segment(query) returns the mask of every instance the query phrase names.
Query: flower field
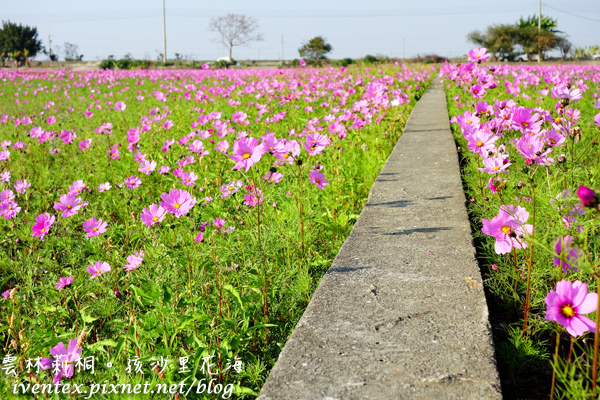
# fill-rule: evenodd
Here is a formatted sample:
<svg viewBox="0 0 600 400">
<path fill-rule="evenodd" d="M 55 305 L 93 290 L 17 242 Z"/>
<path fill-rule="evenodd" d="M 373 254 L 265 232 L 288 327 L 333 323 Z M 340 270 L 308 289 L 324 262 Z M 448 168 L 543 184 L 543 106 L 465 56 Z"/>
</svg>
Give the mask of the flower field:
<svg viewBox="0 0 600 400">
<path fill-rule="evenodd" d="M 124 398 L 125 385 L 141 385 L 145 398 L 167 398 L 155 389 L 161 385 L 196 385 L 191 393 L 170 392 L 169 398 L 254 398 L 312 294 L 358 217 L 372 184 L 401 133 L 411 109 L 430 83 L 432 68 L 392 65 L 375 68 L 304 69 L 273 71 L 57 71 L 0 71 L 0 236 L 2 376 L 0 392 L 13 397 L 31 398 L 32 385 L 54 383 L 52 398 L 87 397 L 95 390 L 93 398 Z M 591 160 L 568 177 L 570 189 L 574 182 L 587 182 L 583 168 L 597 168 L 590 150 L 583 152 L 591 134 L 583 133 L 575 159 L 567 156 L 567 164 Z M 554 228 L 582 239 L 591 235 L 591 212 L 578 217 L 584 227 L 580 234 L 558 226 Z M 574 276 L 589 279 L 589 262 L 582 259 Z M 552 256 L 539 245 L 535 255 L 545 260 Z M 553 190 L 562 189 L 563 181 L 550 176 Z M 559 271 L 546 266 L 544 278 Z M 497 285 L 504 290 L 512 275 Z M 590 254 L 589 241 L 579 246 Z M 539 308 L 539 292 L 531 304 Z M 543 278 L 533 273 L 534 283 Z M 550 323 L 539 329 L 554 329 Z"/>
<path fill-rule="evenodd" d="M 471 62 L 459 65 L 449 63 L 441 67 L 440 74 L 446 89 L 450 116 L 459 151 L 470 216 L 491 309 L 491 319 L 504 394 L 508 398 L 597 398 L 598 364 L 598 284 L 600 277 L 599 203 L 600 181 L 600 98 L 600 65 L 519 66 L 479 64 L 489 56 L 483 48 L 470 52 Z"/>
</svg>

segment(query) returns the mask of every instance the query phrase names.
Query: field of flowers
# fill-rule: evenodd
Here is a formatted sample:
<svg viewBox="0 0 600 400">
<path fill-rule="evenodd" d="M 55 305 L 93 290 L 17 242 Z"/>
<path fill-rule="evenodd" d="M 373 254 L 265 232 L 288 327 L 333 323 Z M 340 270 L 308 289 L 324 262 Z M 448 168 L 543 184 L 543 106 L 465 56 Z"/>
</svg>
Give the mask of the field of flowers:
<svg viewBox="0 0 600 400">
<path fill-rule="evenodd" d="M 318 283 L 351 229 L 380 170 L 401 133 L 411 109 L 430 83 L 432 68 L 393 65 L 375 68 L 303 69 L 272 71 L 215 70 L 183 71 L 0 71 L 0 239 L 2 368 L 0 394 L 30 398 L 33 385 L 55 383 L 51 398 L 77 397 L 82 384 L 98 398 L 123 398 L 122 385 L 142 385 L 142 390 L 197 383 L 191 392 L 170 391 L 169 398 L 255 397 Z M 163 393 L 143 397 L 166 398 Z"/>
<path fill-rule="evenodd" d="M 600 66 L 532 66 L 486 65 L 479 63 L 490 55 L 483 49 L 475 49 L 470 54 L 471 62 L 459 65 L 449 63 L 441 67 L 440 74 L 446 88 L 450 116 L 460 156 L 469 211 L 491 308 L 491 318 L 504 393 L 509 398 L 598 398 L 598 328 L 600 321 L 597 292 L 600 275 L 599 226 L 600 152 L 598 146 L 600 139 Z"/>
</svg>

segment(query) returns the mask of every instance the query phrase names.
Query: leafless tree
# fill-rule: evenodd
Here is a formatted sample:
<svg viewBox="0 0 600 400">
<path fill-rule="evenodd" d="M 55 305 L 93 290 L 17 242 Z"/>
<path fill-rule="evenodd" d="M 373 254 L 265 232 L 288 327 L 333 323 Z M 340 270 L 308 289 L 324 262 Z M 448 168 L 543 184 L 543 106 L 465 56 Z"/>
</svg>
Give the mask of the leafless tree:
<svg viewBox="0 0 600 400">
<path fill-rule="evenodd" d="M 228 14 L 225 16 L 211 19 L 209 26 L 210 31 L 218 33 L 220 37 L 214 41 L 221 43 L 229 50 L 229 60 L 232 61 L 232 48 L 235 46 L 241 46 L 246 45 L 250 42 L 255 41 L 260 41 L 264 40 L 262 34 L 258 32 L 258 22 L 255 18 L 236 14 Z"/>
</svg>

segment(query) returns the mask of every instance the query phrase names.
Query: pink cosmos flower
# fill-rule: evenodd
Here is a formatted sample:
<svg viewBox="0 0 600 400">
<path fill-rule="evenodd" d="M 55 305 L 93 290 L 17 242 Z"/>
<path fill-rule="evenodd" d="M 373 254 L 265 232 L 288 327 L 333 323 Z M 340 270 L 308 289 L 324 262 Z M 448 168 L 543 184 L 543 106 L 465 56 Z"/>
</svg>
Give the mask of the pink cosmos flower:
<svg viewBox="0 0 600 400">
<path fill-rule="evenodd" d="M 284 175 L 279 172 L 275 172 L 273 173 L 269 171 L 270 172 L 267 172 L 265 176 L 262 177 L 262 178 L 270 183 L 274 183 L 276 184 L 280 182 Z"/>
<path fill-rule="evenodd" d="M 71 285 L 72 281 L 73 281 L 73 277 L 71 276 L 72 277 L 63 278 L 59 278 L 59 282 L 55 282 L 56 288 L 58 290 L 60 290 L 66 287 L 67 286 Z"/>
<path fill-rule="evenodd" d="M 69 194 L 79 194 L 86 186 L 86 184 L 82 181 L 84 180 L 76 180 L 78 181 L 74 181 L 72 185 L 69 188 Z"/>
<path fill-rule="evenodd" d="M 129 272 L 140 267 L 142 262 L 143 262 L 144 257 L 144 253 L 145 252 L 141 251 L 140 252 L 136 251 L 131 255 L 126 258 L 128 264 L 124 265 L 123 268 L 127 271 Z"/>
<path fill-rule="evenodd" d="M 50 125 L 56 123 L 56 117 L 52 116 L 49 116 L 46 121 L 46 123 Z"/>
<path fill-rule="evenodd" d="M 14 187 L 19 193 L 23 194 L 25 193 L 27 188 L 31 187 L 31 183 L 27 182 L 27 180 L 22 180 L 24 181 L 18 180 L 14 186 Z"/>
<path fill-rule="evenodd" d="M 166 166 L 165 167 L 164 165 L 160 167 L 159 172 L 161 174 L 165 174 L 169 172 L 170 171 L 170 167 Z"/>
<path fill-rule="evenodd" d="M 205 63 L 200 67 L 204 70 L 208 70 L 209 69 L 209 65 L 206 63 Z"/>
<path fill-rule="evenodd" d="M 125 180 L 124 183 L 127 187 L 131 189 L 140 187 L 140 186 L 142 182 L 139 177 L 135 176 L 131 176 Z"/>
<path fill-rule="evenodd" d="M 547 307 L 545 318 L 548 320 L 557 322 L 566 328 L 568 333 L 573 337 L 577 337 L 588 331 L 595 332 L 596 328 L 595 322 L 581 314 L 593 313 L 597 308 L 598 298 L 596 293 L 588 293 L 588 286 L 580 281 L 571 282 L 563 280 L 557 283 L 556 290 L 551 290 L 545 299 Z"/>
<path fill-rule="evenodd" d="M 0 202 L 6 201 L 9 200 L 14 200 L 15 197 L 13 192 L 9 189 L 7 189 L 0 192 Z"/>
<path fill-rule="evenodd" d="M 213 219 L 213 224 L 215 228 L 219 230 L 223 228 L 224 226 L 225 221 L 223 219 L 217 218 L 218 219 Z"/>
<path fill-rule="evenodd" d="M 485 95 L 486 91 L 484 87 L 483 86 L 479 84 L 476 84 L 472 86 L 469 91 L 475 98 L 481 98 Z"/>
<path fill-rule="evenodd" d="M 483 163 L 486 168 L 478 168 L 478 170 L 488 172 L 489 174 L 502 173 L 507 173 L 509 172 L 507 168 L 512 164 L 504 161 L 506 160 L 498 157 L 494 158 L 484 158 Z"/>
<path fill-rule="evenodd" d="M 3 150 L 5 151 L 0 151 L 0 161 L 4 161 L 9 159 L 8 158 L 10 157 L 10 151 L 8 150 Z"/>
<path fill-rule="evenodd" d="M 199 232 L 197 236 L 195 237 L 195 241 L 198 242 L 203 242 L 204 240 L 204 236 L 203 232 Z"/>
<path fill-rule="evenodd" d="M 238 163 L 231 169 L 245 168 L 246 173 L 250 168 L 252 166 L 259 161 L 265 152 L 264 146 L 261 143 L 259 146 L 257 138 L 249 137 L 251 138 L 243 138 L 238 141 L 234 142 L 233 149 L 232 148 L 233 155 L 227 155 Z"/>
<path fill-rule="evenodd" d="M 110 190 L 112 187 L 109 182 L 105 182 L 105 183 L 100 184 L 98 188 L 98 192 L 102 192 Z"/>
<path fill-rule="evenodd" d="M 53 358 L 42 357 L 40 363 L 42 369 L 53 369 L 55 373 L 52 380 L 53 385 L 60 385 L 62 377 L 70 378 L 74 375 L 76 362 L 81 358 L 81 348 L 77 346 L 78 342 L 78 338 L 69 340 L 68 349 L 63 342 L 59 342 L 56 346 L 49 349 Z"/>
<path fill-rule="evenodd" d="M 91 137 L 90 139 L 85 139 L 80 142 L 79 145 L 80 150 L 84 151 L 85 150 L 91 147 L 92 141 Z"/>
<path fill-rule="evenodd" d="M 495 143 L 499 138 L 490 132 L 483 129 L 472 129 L 469 134 L 465 134 L 465 137 L 468 141 L 467 147 L 474 153 L 482 156 L 483 157 L 487 157 L 489 152 L 496 149 Z"/>
<path fill-rule="evenodd" d="M 108 263 L 100 261 L 96 261 L 94 265 L 90 265 L 86 268 L 87 272 L 91 274 L 90 280 L 94 279 L 94 278 L 98 277 L 104 273 L 108 272 L 112 269 Z"/>
<path fill-rule="evenodd" d="M 156 161 L 150 161 L 152 162 L 146 161 L 142 161 L 140 164 L 140 168 L 138 168 L 138 171 L 142 172 L 148 175 L 152 173 L 155 169 L 157 165 Z"/>
<path fill-rule="evenodd" d="M 1 173 L 0 174 L 0 181 L 5 182 L 3 183 L 8 183 L 10 180 L 11 176 L 10 171 L 5 171 Z"/>
<path fill-rule="evenodd" d="M 483 228 L 482 232 L 487 235 L 496 237 L 495 248 L 496 254 L 505 254 L 510 252 L 512 248 L 521 249 L 528 246 L 523 237 L 527 233 L 531 234 L 533 229 L 532 224 L 525 224 L 529 215 L 525 208 L 518 206 L 516 208 L 512 205 L 500 205 L 499 214 L 490 220 L 482 219 Z"/>
<path fill-rule="evenodd" d="M 93 217 L 83 222 L 83 228 L 86 233 L 87 231 L 86 237 L 91 237 L 98 236 L 105 232 L 108 224 L 101 219 L 97 219 Z"/>
<path fill-rule="evenodd" d="M 567 234 L 563 239 L 562 235 L 558 237 L 555 246 L 555 250 L 558 256 L 553 258 L 553 264 L 556 266 L 561 266 L 566 275 L 569 269 L 578 270 L 577 266 L 578 264 L 578 259 L 583 256 L 583 251 L 577 246 L 572 246 L 575 238 Z"/>
<path fill-rule="evenodd" d="M 174 123 L 170 120 L 166 120 L 162 125 L 162 126 L 166 131 L 174 126 Z"/>
<path fill-rule="evenodd" d="M 21 210 L 22 208 L 18 206 L 18 203 L 12 200 L 3 200 L 0 204 L 0 216 L 2 216 L 6 219 L 8 220 L 15 217 Z"/>
<path fill-rule="evenodd" d="M 229 196 L 238 192 L 239 190 L 243 185 L 243 181 L 239 180 L 236 182 L 232 181 L 231 180 L 229 184 L 223 185 L 220 188 L 222 194 L 221 198 L 225 198 Z"/>
<path fill-rule="evenodd" d="M 185 186 L 193 186 L 198 178 L 198 177 L 193 171 L 191 172 L 183 172 L 180 177 L 180 178 L 182 182 Z"/>
<path fill-rule="evenodd" d="M 42 240 L 47 233 L 48 233 L 49 229 L 54 222 L 56 218 L 48 213 L 37 215 L 36 219 L 36 223 L 32 227 L 33 232 L 31 236 L 38 237 Z"/>
<path fill-rule="evenodd" d="M 159 205 L 165 209 L 166 211 L 174 214 L 176 218 L 180 217 L 187 214 L 196 203 L 196 198 L 192 198 L 189 192 L 182 190 L 177 189 L 173 189 L 168 193 L 162 193 L 161 198 L 163 201 L 159 202 Z"/>
<path fill-rule="evenodd" d="M 228 150 L 230 146 L 228 142 L 225 140 L 219 142 L 218 143 L 215 147 L 215 150 L 219 152 L 224 153 Z"/>
<path fill-rule="evenodd" d="M 316 184 L 319 189 L 324 190 L 326 185 L 328 185 L 328 181 L 325 177 L 323 173 L 316 171 L 312 171 L 310 174 L 310 182 Z"/>
<path fill-rule="evenodd" d="M 126 108 L 126 104 L 124 102 L 120 101 L 117 101 L 114 106 L 115 110 L 120 111 L 124 111 Z"/>
<path fill-rule="evenodd" d="M 327 136 L 316 133 L 312 133 L 306 136 L 306 142 L 304 146 L 307 152 L 312 156 L 322 153 L 325 147 L 326 147 L 330 144 L 330 140 Z"/>
<path fill-rule="evenodd" d="M 67 218 L 76 214 L 77 212 L 83 205 L 81 202 L 81 198 L 74 194 L 65 194 L 60 197 L 60 202 L 54 202 L 54 209 L 58 211 L 63 211 L 61 216 L 64 218 Z"/>
<path fill-rule="evenodd" d="M 478 49 L 476 48 L 471 50 L 470 50 L 468 54 L 468 59 L 473 62 L 482 62 L 487 60 L 491 55 L 492 54 L 488 53 L 486 48 L 482 48 Z"/>
<path fill-rule="evenodd" d="M 151 204 L 148 208 L 144 208 L 140 217 L 143 223 L 148 226 L 152 226 L 154 224 L 159 223 L 163 221 L 166 215 L 166 210 L 159 206 L 155 204 Z"/>
</svg>

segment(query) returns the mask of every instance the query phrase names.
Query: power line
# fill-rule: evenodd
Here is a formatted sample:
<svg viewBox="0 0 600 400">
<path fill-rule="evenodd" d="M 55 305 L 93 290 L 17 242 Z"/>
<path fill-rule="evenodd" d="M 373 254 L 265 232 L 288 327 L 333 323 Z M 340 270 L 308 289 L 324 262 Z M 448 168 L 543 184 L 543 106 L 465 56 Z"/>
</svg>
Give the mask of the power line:
<svg viewBox="0 0 600 400">
<path fill-rule="evenodd" d="M 349 18 L 382 17 L 423 16 L 431 16 L 457 14 L 463 15 L 468 14 L 481 14 L 507 12 L 525 11 L 529 8 L 520 3 L 481 7 L 479 10 L 469 6 L 440 8 L 395 9 L 383 10 L 324 10 L 320 11 L 300 10 L 265 10 L 261 11 L 249 10 L 236 10 L 231 12 L 251 15 L 262 18 L 288 18 L 292 19 L 315 18 Z M 99 11 L 76 13 L 34 14 L 14 14 L 8 18 L 35 20 L 36 23 L 52 23 L 83 22 L 107 20 L 117 20 L 153 18 L 162 16 L 162 9 L 141 9 L 139 10 Z M 207 18 L 227 11 L 183 8 L 173 8 L 169 10 L 169 17 L 192 18 Z"/>
<path fill-rule="evenodd" d="M 549 5 L 545 3 L 543 3 L 544 6 L 569 15 L 584 19 L 596 22 L 600 22 L 600 20 L 587 17 L 578 15 L 567 11 L 565 11 Z"/>
</svg>

